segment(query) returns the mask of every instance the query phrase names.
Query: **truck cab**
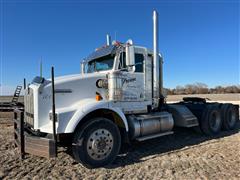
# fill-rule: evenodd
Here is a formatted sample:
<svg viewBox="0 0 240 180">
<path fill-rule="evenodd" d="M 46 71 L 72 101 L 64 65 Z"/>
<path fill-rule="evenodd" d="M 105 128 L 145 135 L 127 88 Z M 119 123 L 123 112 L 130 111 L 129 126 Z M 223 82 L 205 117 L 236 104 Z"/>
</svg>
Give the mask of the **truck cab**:
<svg viewBox="0 0 240 180">
<path fill-rule="evenodd" d="M 82 111 L 91 111 L 98 108 L 108 108 L 110 107 L 116 111 L 121 111 L 121 117 L 123 114 L 140 113 L 148 113 L 148 108 L 152 108 L 152 52 L 143 47 L 126 44 L 115 43 L 114 45 L 101 47 L 87 57 L 84 62 L 83 72 L 80 74 L 59 77 L 55 78 L 56 113 L 57 121 L 57 133 L 73 133 L 82 116 L 87 115 Z M 35 77 L 31 84 L 27 88 L 25 92 L 25 110 L 26 122 L 34 128 L 44 133 L 51 133 L 52 131 L 51 80 L 49 79 L 45 79 L 41 77 Z M 130 51 L 126 50 L 131 46 Z M 128 126 L 125 119 L 125 126 Z"/>
</svg>

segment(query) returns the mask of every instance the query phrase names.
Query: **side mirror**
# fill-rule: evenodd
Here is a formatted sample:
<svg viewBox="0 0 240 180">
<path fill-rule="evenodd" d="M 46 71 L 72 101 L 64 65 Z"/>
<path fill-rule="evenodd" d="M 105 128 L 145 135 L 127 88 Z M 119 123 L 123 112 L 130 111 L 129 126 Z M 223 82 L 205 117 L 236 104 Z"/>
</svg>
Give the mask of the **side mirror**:
<svg viewBox="0 0 240 180">
<path fill-rule="evenodd" d="M 134 66 L 135 64 L 134 50 L 134 46 L 130 45 L 127 45 L 126 48 L 126 66 Z"/>
</svg>

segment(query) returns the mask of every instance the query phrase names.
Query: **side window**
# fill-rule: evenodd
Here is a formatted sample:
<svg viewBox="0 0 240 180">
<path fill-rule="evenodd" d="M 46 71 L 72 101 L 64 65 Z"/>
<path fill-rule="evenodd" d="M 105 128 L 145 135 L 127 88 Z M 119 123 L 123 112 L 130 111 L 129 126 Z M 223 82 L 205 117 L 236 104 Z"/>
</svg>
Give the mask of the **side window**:
<svg viewBox="0 0 240 180">
<path fill-rule="evenodd" d="M 86 65 L 85 66 L 86 70 L 85 68 L 85 72 L 90 73 L 94 72 L 95 66 L 95 62 L 93 61 L 91 62 L 90 62 Z"/>
<path fill-rule="evenodd" d="M 141 54 L 135 53 L 135 65 L 136 63 L 135 68 L 135 72 L 143 72 L 143 65 L 144 61 L 143 63 L 144 59 L 144 58 L 143 54 Z"/>
<path fill-rule="evenodd" d="M 120 56 L 120 61 L 118 69 L 121 69 L 126 68 L 126 53 L 124 52 L 122 52 Z"/>
</svg>

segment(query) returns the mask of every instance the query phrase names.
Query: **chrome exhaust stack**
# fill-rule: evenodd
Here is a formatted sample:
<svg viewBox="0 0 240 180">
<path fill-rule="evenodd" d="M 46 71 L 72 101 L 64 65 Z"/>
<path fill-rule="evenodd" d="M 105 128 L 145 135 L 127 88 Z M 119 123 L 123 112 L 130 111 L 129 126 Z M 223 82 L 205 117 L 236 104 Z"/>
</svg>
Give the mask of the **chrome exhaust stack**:
<svg viewBox="0 0 240 180">
<path fill-rule="evenodd" d="M 162 72 L 162 58 L 163 57 L 159 58 L 159 47 L 158 40 L 159 42 L 158 33 L 158 14 L 156 10 L 154 10 L 153 13 L 153 107 L 155 108 L 159 107 L 160 103 L 160 98 L 163 97 L 163 89 Z"/>
<path fill-rule="evenodd" d="M 160 77 L 159 68 L 159 58 L 158 54 L 159 50 L 158 43 L 158 15 L 157 11 L 154 10 L 153 13 L 153 104 L 154 108 L 158 107 L 159 103 L 159 98 L 160 94 L 159 89 L 159 75 Z"/>
</svg>

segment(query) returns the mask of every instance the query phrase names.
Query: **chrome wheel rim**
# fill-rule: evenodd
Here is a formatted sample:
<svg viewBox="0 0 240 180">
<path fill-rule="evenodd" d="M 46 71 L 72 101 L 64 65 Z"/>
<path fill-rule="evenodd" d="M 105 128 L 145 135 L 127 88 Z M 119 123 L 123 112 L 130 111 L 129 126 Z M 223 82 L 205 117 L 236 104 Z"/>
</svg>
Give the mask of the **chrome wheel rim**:
<svg viewBox="0 0 240 180">
<path fill-rule="evenodd" d="M 104 129 L 100 129 L 96 130 L 92 133 L 91 134 L 88 139 L 87 144 L 87 150 L 88 154 L 92 159 L 97 160 L 101 160 L 105 158 L 111 153 L 113 146 L 113 139 L 112 135 L 108 130 Z"/>
</svg>

